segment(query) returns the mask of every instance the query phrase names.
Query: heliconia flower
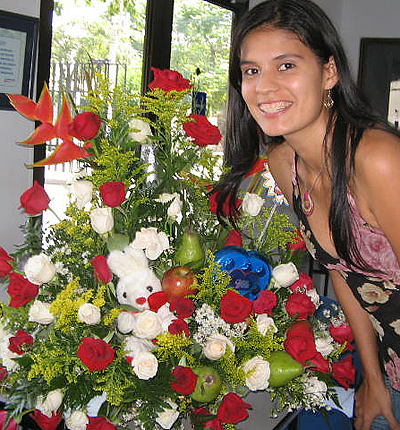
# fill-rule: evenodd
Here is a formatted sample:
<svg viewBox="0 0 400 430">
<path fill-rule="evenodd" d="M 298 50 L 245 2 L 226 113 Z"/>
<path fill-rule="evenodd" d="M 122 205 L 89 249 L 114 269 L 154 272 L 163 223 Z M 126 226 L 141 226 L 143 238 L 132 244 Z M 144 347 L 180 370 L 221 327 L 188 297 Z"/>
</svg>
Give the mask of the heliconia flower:
<svg viewBox="0 0 400 430">
<path fill-rule="evenodd" d="M 47 85 L 45 82 L 38 102 L 36 103 L 32 100 L 24 96 L 20 95 L 7 94 L 11 104 L 17 111 L 27 118 L 33 120 L 42 122 L 26 140 L 17 143 L 24 145 L 36 145 L 44 143 L 56 138 L 62 139 L 63 141 L 50 156 L 45 159 L 33 164 L 29 167 L 38 167 L 67 162 L 88 157 L 90 154 L 84 149 L 74 144 L 70 132 L 69 127 L 73 120 L 68 102 L 64 93 L 63 98 L 62 108 L 55 124 L 53 126 L 53 102 Z"/>
<path fill-rule="evenodd" d="M 45 159 L 31 165 L 31 167 L 39 167 L 47 165 L 51 165 L 68 162 L 78 159 L 82 159 L 91 156 L 86 150 L 76 145 L 70 140 L 66 140 L 60 144 L 50 156 Z"/>
</svg>

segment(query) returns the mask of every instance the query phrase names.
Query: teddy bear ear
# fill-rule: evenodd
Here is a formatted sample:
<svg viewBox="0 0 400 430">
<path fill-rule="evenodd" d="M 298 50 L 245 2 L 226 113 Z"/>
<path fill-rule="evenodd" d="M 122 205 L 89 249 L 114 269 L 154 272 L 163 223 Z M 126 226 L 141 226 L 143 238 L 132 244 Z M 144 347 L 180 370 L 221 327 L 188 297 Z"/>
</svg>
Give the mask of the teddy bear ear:
<svg viewBox="0 0 400 430">
<path fill-rule="evenodd" d="M 149 265 L 148 260 L 143 249 L 135 248 L 133 246 L 129 245 L 129 246 L 125 248 L 125 253 L 129 258 L 132 265 L 136 268 L 141 268 L 145 269 L 149 267 Z"/>
</svg>

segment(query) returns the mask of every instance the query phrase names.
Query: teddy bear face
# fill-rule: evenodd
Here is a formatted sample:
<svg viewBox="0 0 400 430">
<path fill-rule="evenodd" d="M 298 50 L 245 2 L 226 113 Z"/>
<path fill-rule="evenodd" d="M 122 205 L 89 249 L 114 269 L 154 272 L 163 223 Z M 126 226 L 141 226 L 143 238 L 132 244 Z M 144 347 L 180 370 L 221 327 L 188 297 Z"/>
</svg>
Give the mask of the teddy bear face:
<svg viewBox="0 0 400 430">
<path fill-rule="evenodd" d="M 159 280 L 151 269 L 137 269 L 119 280 L 116 290 L 119 303 L 123 305 L 124 304 L 130 305 L 139 311 L 149 309 L 148 298 L 153 293 L 161 291 L 161 284 Z"/>
</svg>

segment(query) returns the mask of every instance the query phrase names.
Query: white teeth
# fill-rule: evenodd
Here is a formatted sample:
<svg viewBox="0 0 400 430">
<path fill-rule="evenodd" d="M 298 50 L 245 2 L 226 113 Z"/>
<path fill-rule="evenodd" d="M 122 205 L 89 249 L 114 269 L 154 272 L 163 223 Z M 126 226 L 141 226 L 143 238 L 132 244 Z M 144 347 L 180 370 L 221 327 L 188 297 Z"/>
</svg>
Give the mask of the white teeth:
<svg viewBox="0 0 400 430">
<path fill-rule="evenodd" d="M 275 113 L 283 110 L 292 104 L 288 102 L 279 101 L 279 102 L 268 103 L 262 104 L 259 106 L 261 111 L 265 112 L 266 113 Z"/>
</svg>

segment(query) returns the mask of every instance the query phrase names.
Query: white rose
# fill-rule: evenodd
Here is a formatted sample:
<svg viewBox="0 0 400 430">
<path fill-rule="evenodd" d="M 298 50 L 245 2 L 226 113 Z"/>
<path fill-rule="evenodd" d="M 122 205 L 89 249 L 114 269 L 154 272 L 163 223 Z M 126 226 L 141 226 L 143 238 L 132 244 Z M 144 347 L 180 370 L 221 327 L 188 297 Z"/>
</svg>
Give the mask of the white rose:
<svg viewBox="0 0 400 430">
<path fill-rule="evenodd" d="M 244 363 L 243 369 L 246 374 L 246 384 L 248 388 L 252 391 L 265 390 L 269 386 L 270 370 L 270 366 L 269 362 L 265 360 L 260 356 L 255 356 L 249 360 Z"/>
<path fill-rule="evenodd" d="M 108 207 L 104 207 L 98 208 L 93 209 L 90 213 L 90 217 L 92 228 L 99 234 L 104 234 L 112 230 L 114 226 L 114 222 L 112 212 L 112 208 Z"/>
<path fill-rule="evenodd" d="M 70 191 L 74 195 L 76 199 L 76 203 L 79 209 L 83 209 L 87 203 L 91 202 L 92 198 L 93 188 L 93 182 L 86 180 L 74 180 L 71 185 Z"/>
<path fill-rule="evenodd" d="M 145 351 L 140 351 L 134 355 L 132 362 L 132 366 L 135 373 L 139 379 L 146 380 L 153 378 L 157 373 L 158 367 L 158 363 L 157 359 L 151 352 Z"/>
<path fill-rule="evenodd" d="M 37 285 L 49 282 L 54 278 L 56 272 L 56 268 L 52 262 L 50 261 L 49 257 L 44 254 L 39 254 L 29 258 L 24 268 L 25 275 L 29 281 Z"/>
<path fill-rule="evenodd" d="M 256 319 L 257 328 L 260 333 L 264 336 L 265 336 L 268 331 L 273 331 L 271 332 L 276 333 L 278 331 L 273 319 L 266 314 L 259 314 Z"/>
<path fill-rule="evenodd" d="M 170 311 L 170 304 L 166 303 L 158 309 L 157 314 L 160 319 L 162 325 L 163 331 L 167 331 L 169 326 L 176 317 L 174 313 Z"/>
<path fill-rule="evenodd" d="M 272 271 L 272 276 L 281 287 L 287 287 L 291 285 L 300 278 L 296 267 L 294 263 L 290 262 L 291 263 L 281 264 L 275 267 Z"/>
<path fill-rule="evenodd" d="M 172 218 L 177 218 L 181 213 L 181 209 L 182 211 L 183 204 L 180 198 L 180 195 L 176 193 L 174 193 L 174 197 L 172 202 L 167 211 L 168 216 Z"/>
<path fill-rule="evenodd" d="M 87 425 L 89 422 L 89 420 L 86 414 L 80 411 L 74 411 L 65 421 L 68 428 L 68 429 L 73 430 L 85 430 Z"/>
<path fill-rule="evenodd" d="M 178 409 L 178 405 L 170 400 L 165 401 L 171 406 L 171 408 L 165 409 L 157 414 L 156 422 L 163 428 L 167 430 L 171 428 L 177 419 L 179 415 Z"/>
<path fill-rule="evenodd" d="M 306 294 L 311 300 L 317 309 L 318 308 L 321 302 L 320 297 L 316 289 L 314 288 L 313 288 L 309 290 L 306 290 Z"/>
<path fill-rule="evenodd" d="M 36 407 L 39 411 L 45 415 L 50 418 L 52 417 L 52 412 L 57 412 L 62 403 L 63 395 L 62 391 L 58 389 L 59 390 L 54 390 L 48 393 L 45 400 L 43 402 L 43 396 L 38 396 L 36 403 Z"/>
<path fill-rule="evenodd" d="M 148 228 L 141 228 L 141 231 L 136 233 L 135 239 L 130 245 L 135 248 L 144 249 L 146 257 L 151 260 L 156 260 L 161 254 L 165 250 L 169 248 L 169 243 L 167 235 L 163 232 L 158 233 L 156 228 L 152 227 Z"/>
<path fill-rule="evenodd" d="M 129 355 L 133 356 L 133 357 L 140 352 L 148 352 L 152 351 L 155 347 L 155 346 L 150 340 L 137 338 L 136 336 L 127 336 L 125 339 L 125 345 L 124 349 L 128 354 Z"/>
<path fill-rule="evenodd" d="M 94 325 L 99 323 L 101 319 L 101 313 L 100 309 L 96 306 L 92 304 L 88 303 L 84 303 L 86 304 L 81 305 L 79 309 L 78 310 L 78 318 L 83 322 L 89 325 Z"/>
<path fill-rule="evenodd" d="M 221 358 L 225 354 L 227 345 L 234 353 L 235 349 L 235 345 L 226 337 L 220 334 L 216 334 L 211 336 L 207 339 L 206 343 L 203 348 L 203 352 L 206 357 L 211 360 L 217 360 Z"/>
<path fill-rule="evenodd" d="M 252 216 L 257 216 L 259 213 L 264 204 L 265 200 L 256 194 L 246 192 L 246 193 L 243 199 L 241 207 L 242 207 L 243 211 Z"/>
<path fill-rule="evenodd" d="M 28 317 L 29 321 L 38 323 L 43 324 L 51 324 L 54 320 L 54 315 L 50 311 L 50 303 L 45 303 L 39 300 L 35 300 L 29 310 Z"/>
<path fill-rule="evenodd" d="M 164 204 L 169 202 L 174 199 L 175 195 L 177 195 L 177 193 L 172 193 L 174 194 L 168 193 L 163 193 L 159 195 L 159 197 L 155 200 L 158 202 L 160 202 Z"/>
<path fill-rule="evenodd" d="M 305 382 L 305 386 L 304 390 L 305 394 L 309 395 L 309 396 L 313 402 L 320 402 L 324 401 L 326 392 L 327 392 L 327 386 L 325 382 L 321 381 L 316 377 L 314 376 L 315 377 L 311 377 Z"/>
<path fill-rule="evenodd" d="M 334 342 L 333 338 L 329 335 L 325 335 L 327 336 L 317 337 L 315 339 L 315 344 L 317 351 L 321 353 L 324 357 L 327 357 L 334 349 L 333 342 Z"/>
<path fill-rule="evenodd" d="M 148 138 L 148 137 L 152 135 L 150 125 L 146 122 L 138 118 L 132 118 L 129 123 L 129 126 L 131 130 L 129 134 L 130 137 L 135 141 L 140 143 L 144 143 Z"/>
<path fill-rule="evenodd" d="M 126 334 L 132 331 L 135 325 L 135 317 L 133 313 L 126 311 L 120 312 L 117 318 L 117 325 L 118 329 L 121 333 Z"/>
<path fill-rule="evenodd" d="M 140 338 L 150 339 L 154 339 L 155 337 L 163 332 L 162 325 L 161 321 L 158 315 L 154 312 L 149 310 L 145 310 L 135 316 L 135 326 L 133 331 L 136 336 Z"/>
</svg>

